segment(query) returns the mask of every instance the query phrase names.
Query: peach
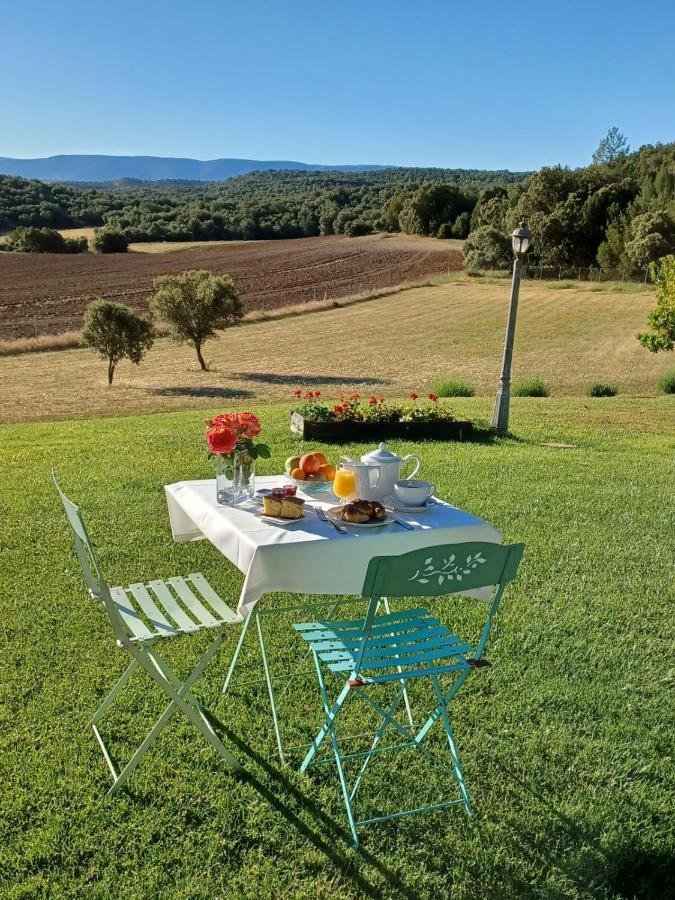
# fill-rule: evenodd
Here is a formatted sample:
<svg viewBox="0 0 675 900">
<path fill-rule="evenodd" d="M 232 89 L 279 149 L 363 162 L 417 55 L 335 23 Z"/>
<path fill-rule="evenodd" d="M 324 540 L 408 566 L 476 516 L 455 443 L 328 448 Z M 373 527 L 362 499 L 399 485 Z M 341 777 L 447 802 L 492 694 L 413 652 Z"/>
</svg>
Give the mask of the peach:
<svg viewBox="0 0 675 900">
<path fill-rule="evenodd" d="M 314 474 L 318 472 L 321 464 L 319 460 L 315 454 L 310 453 L 301 457 L 300 464 L 300 468 L 307 474 Z"/>
</svg>

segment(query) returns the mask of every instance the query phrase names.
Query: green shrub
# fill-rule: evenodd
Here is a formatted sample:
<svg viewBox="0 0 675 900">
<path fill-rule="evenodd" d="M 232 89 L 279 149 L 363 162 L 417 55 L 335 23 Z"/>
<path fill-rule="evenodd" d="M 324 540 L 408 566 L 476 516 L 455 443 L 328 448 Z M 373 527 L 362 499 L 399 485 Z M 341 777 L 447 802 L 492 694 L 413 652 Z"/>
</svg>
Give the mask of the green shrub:
<svg viewBox="0 0 675 900">
<path fill-rule="evenodd" d="M 588 397 L 610 397 L 614 396 L 618 393 L 618 389 L 612 385 L 600 382 L 591 382 L 585 386 L 585 392 Z"/>
<path fill-rule="evenodd" d="M 548 397 L 550 394 L 549 386 L 541 378 L 534 376 L 530 376 L 521 379 L 515 383 L 512 392 L 514 396 L 523 397 Z"/>
<path fill-rule="evenodd" d="M 675 369 L 671 369 L 663 373 L 660 378 L 658 384 L 661 391 L 666 394 L 675 394 Z"/>
<path fill-rule="evenodd" d="M 92 252 L 101 254 L 114 253 L 122 253 L 127 252 L 128 244 L 128 240 L 122 232 L 111 228 L 97 229 L 94 236 L 89 240 L 89 246 Z"/>
<path fill-rule="evenodd" d="M 475 395 L 475 390 L 472 385 L 461 379 L 450 376 L 439 380 L 433 385 L 432 389 L 433 393 L 440 397 L 471 397 Z"/>
</svg>

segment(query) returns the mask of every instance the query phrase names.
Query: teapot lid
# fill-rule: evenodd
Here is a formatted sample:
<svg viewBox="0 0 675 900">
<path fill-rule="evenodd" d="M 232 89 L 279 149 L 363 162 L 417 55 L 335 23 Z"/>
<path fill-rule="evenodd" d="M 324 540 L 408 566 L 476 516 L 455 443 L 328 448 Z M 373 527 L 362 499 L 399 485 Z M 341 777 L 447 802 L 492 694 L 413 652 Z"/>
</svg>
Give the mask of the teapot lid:
<svg viewBox="0 0 675 900">
<path fill-rule="evenodd" d="M 399 463 L 402 461 L 400 457 L 391 451 L 387 450 L 384 442 L 381 442 L 378 448 L 363 455 L 361 458 L 364 461 L 372 462 L 380 464 L 385 463 Z"/>
</svg>

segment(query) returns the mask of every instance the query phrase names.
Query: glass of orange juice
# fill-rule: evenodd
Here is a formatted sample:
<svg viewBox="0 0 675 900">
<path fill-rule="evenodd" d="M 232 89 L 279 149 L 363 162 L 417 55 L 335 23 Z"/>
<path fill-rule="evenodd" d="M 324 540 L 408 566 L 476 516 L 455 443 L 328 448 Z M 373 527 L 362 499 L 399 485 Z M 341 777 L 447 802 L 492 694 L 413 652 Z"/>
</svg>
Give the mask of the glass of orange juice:
<svg viewBox="0 0 675 900">
<path fill-rule="evenodd" d="M 351 497 L 355 495 L 356 491 L 356 479 L 354 471 L 350 469 L 341 467 L 337 469 L 333 483 L 333 492 L 344 504 Z"/>
</svg>

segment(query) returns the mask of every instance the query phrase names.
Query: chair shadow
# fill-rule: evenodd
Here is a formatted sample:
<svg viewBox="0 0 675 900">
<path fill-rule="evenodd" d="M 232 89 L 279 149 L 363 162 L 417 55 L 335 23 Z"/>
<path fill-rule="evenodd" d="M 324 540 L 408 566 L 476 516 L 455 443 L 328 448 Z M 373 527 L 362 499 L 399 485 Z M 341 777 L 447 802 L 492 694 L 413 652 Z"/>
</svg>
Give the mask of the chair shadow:
<svg viewBox="0 0 675 900">
<path fill-rule="evenodd" d="M 238 777 L 252 787 L 304 837 L 309 841 L 333 863 L 342 874 L 351 879 L 364 896 L 381 900 L 385 895 L 363 877 L 359 872 L 354 870 L 355 860 L 339 852 L 334 843 L 311 829 L 277 796 L 253 774 L 245 768 Z M 331 837 L 351 846 L 352 840 L 351 832 L 339 826 L 288 779 L 281 769 L 273 765 L 240 737 L 230 730 L 210 709 L 207 714 L 210 721 L 237 749 L 254 763 L 305 811 L 309 812 L 324 830 L 329 832 Z M 357 852 L 363 861 L 378 871 L 399 896 L 414 900 L 419 896 L 407 887 L 393 871 L 380 860 L 361 846 Z"/>
<path fill-rule="evenodd" d="M 296 374 L 288 374 L 268 372 L 234 372 L 231 377 L 247 381 L 261 382 L 267 384 L 285 384 L 294 386 L 303 385 L 360 385 L 391 384 L 391 379 L 351 375 L 334 376 L 324 375 Z"/>
<path fill-rule="evenodd" d="M 197 397 L 227 399 L 239 399 L 253 396 L 253 392 L 242 388 L 233 389 L 213 386 L 206 386 L 202 387 L 194 386 L 176 386 L 174 387 L 163 387 L 151 389 L 151 392 L 156 395 L 168 397 Z"/>
</svg>

